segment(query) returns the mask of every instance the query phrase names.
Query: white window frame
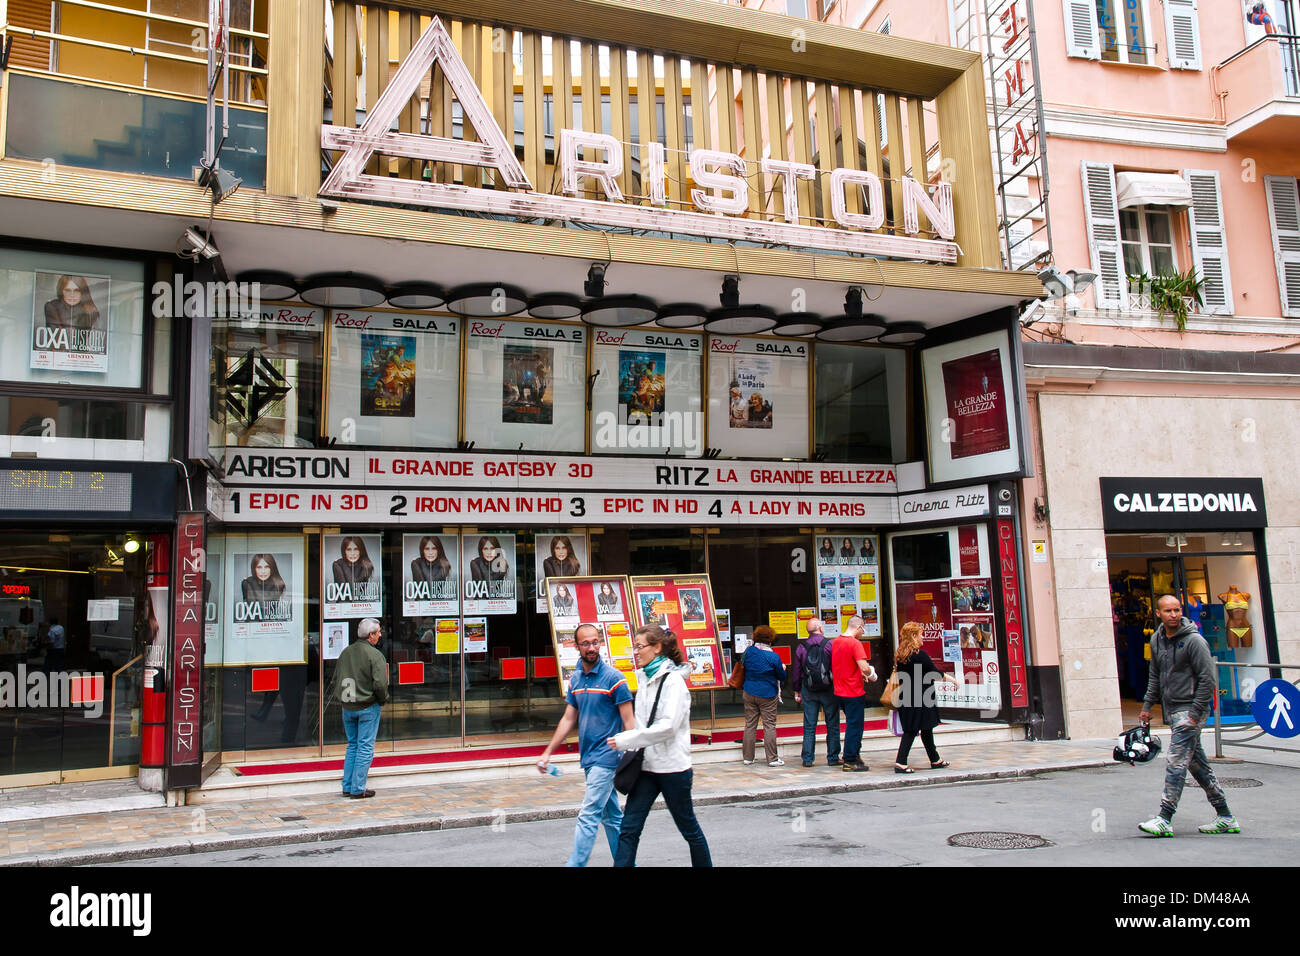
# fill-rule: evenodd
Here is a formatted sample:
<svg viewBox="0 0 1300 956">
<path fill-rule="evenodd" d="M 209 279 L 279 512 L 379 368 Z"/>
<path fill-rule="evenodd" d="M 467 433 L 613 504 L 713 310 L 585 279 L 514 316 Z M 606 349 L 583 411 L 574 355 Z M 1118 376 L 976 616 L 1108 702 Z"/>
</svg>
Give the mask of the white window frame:
<svg viewBox="0 0 1300 956">
<path fill-rule="evenodd" d="M 1104 63 L 1118 63 L 1130 64 L 1127 37 L 1127 31 L 1122 20 L 1116 26 L 1116 48 L 1119 54 L 1118 61 L 1106 60 L 1102 26 L 1098 19 L 1097 26 L 1098 58 Z M 1135 0 L 1143 22 L 1144 49 L 1147 61 L 1138 65 L 1156 66 L 1155 59 L 1155 44 L 1153 36 L 1151 20 L 1146 0 Z M 1121 11 L 1125 7 L 1127 0 L 1107 0 L 1114 9 Z"/>
<path fill-rule="evenodd" d="M 1147 213 L 1163 214 L 1168 218 L 1169 224 L 1170 241 L 1167 245 L 1170 251 L 1171 259 L 1176 269 L 1177 263 L 1176 244 L 1174 240 L 1174 218 L 1172 210 L 1167 206 L 1156 206 L 1140 205 L 1120 209 L 1120 232 L 1121 260 L 1125 246 L 1139 245 L 1142 262 L 1142 272 L 1150 276 L 1156 276 L 1151 263 L 1151 245 L 1165 246 L 1165 243 L 1151 243 L 1147 221 Z M 1138 239 L 1126 238 L 1124 232 L 1124 212 L 1138 212 L 1139 234 Z"/>
</svg>

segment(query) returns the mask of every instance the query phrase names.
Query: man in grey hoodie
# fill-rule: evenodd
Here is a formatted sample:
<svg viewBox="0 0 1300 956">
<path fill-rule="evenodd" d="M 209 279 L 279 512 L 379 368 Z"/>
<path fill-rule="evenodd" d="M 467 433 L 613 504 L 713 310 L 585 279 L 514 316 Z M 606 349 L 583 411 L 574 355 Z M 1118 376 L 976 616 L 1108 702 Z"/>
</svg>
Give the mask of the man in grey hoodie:
<svg viewBox="0 0 1300 956">
<path fill-rule="evenodd" d="M 1157 613 L 1161 623 L 1151 637 L 1151 658 L 1149 682 L 1139 720 L 1149 724 L 1151 707 L 1160 699 L 1166 722 L 1173 727 L 1160 809 L 1156 817 L 1139 825 L 1139 829 L 1152 836 L 1165 837 L 1174 835 L 1171 821 L 1179 803 L 1188 770 L 1204 790 L 1217 815 L 1214 821 L 1198 828 L 1201 833 L 1240 833 L 1240 827 L 1230 811 L 1224 794 L 1210 766 L 1201 742 L 1201 732 L 1211 709 L 1215 677 L 1209 646 L 1191 621 L 1183 617 L 1181 601 L 1175 595 L 1165 594 L 1157 600 Z"/>
</svg>

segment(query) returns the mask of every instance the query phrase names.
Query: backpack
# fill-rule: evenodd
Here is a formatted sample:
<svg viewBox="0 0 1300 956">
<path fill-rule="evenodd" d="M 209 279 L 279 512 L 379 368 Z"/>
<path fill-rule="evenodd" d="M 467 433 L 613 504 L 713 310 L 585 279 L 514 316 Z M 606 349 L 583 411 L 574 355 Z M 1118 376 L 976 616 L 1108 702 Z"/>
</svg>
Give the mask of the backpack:
<svg viewBox="0 0 1300 956">
<path fill-rule="evenodd" d="M 831 690 L 833 686 L 831 655 L 831 642 L 824 638 L 820 643 L 806 646 L 806 674 L 805 681 L 808 689 L 817 692 Z"/>
</svg>

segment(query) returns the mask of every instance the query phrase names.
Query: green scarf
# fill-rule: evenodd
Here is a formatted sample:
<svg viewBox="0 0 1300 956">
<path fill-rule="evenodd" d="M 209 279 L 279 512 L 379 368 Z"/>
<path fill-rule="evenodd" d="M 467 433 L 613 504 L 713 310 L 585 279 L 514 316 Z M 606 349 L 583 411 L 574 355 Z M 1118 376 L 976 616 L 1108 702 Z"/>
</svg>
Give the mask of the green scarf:
<svg viewBox="0 0 1300 956">
<path fill-rule="evenodd" d="M 643 668 L 647 680 L 652 679 L 656 674 L 669 660 L 661 654 Z"/>
</svg>

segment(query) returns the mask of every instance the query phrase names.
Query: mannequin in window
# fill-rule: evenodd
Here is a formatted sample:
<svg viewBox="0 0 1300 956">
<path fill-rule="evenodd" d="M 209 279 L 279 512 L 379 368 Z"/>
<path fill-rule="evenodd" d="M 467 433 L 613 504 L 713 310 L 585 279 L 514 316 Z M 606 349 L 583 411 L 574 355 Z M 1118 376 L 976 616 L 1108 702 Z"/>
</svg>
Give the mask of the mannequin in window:
<svg viewBox="0 0 1300 956">
<path fill-rule="evenodd" d="M 1248 617 L 1251 594 L 1240 592 L 1235 585 L 1230 585 L 1228 591 L 1217 595 L 1225 609 L 1225 622 L 1228 644 L 1230 648 L 1251 647 L 1253 643 L 1252 630 Z"/>
</svg>

